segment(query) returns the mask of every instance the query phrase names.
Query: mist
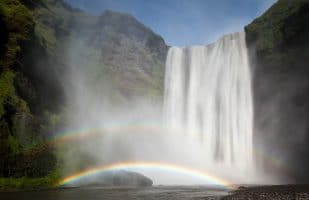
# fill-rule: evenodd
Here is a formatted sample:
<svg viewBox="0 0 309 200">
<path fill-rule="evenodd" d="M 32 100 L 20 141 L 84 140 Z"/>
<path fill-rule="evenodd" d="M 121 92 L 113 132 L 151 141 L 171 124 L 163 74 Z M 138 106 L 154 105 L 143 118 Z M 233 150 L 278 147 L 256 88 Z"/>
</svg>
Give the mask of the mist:
<svg viewBox="0 0 309 200">
<path fill-rule="evenodd" d="M 152 90 L 153 85 L 146 85 L 144 93 L 133 93 L 134 89 L 141 87 L 141 82 L 133 82 L 131 73 L 127 77 L 121 77 L 121 81 L 117 79 L 118 73 L 126 73 L 126 71 L 117 71 L 117 68 L 106 65 L 100 50 L 91 50 L 91 38 L 94 36 L 79 28 L 79 32 L 76 32 L 67 49 L 67 63 L 69 67 L 65 74 L 65 88 L 68 105 L 67 112 L 67 123 L 63 132 L 70 132 L 78 138 L 72 141 L 66 146 L 59 148 L 64 155 L 62 159 L 65 164 L 63 171 L 64 176 L 97 166 L 108 165 L 116 163 L 135 162 L 143 162 L 169 164 L 207 172 L 215 177 L 219 177 L 236 184 L 253 183 L 276 183 L 277 179 L 254 167 L 254 161 L 250 139 L 234 139 L 235 150 L 230 153 L 227 147 L 231 143 L 223 137 L 239 137 L 235 136 L 225 136 L 230 129 L 220 133 L 221 138 L 213 139 L 213 145 L 206 133 L 217 125 L 210 125 L 207 121 L 212 118 L 204 119 L 209 127 L 201 130 L 192 127 L 188 130 L 177 119 L 177 114 L 167 114 L 167 100 L 172 108 L 181 99 L 167 99 L 166 91 L 173 88 L 167 89 L 167 80 L 165 80 L 165 88 L 159 88 L 162 92 L 150 95 L 147 92 Z M 174 185 L 211 184 L 206 180 L 177 172 L 159 169 L 133 169 L 151 178 L 156 185 L 165 184 Z M 199 110 L 200 114 L 205 111 L 204 115 L 224 116 L 224 111 L 222 114 L 210 113 L 206 110 Z M 118 81 L 131 82 L 130 88 L 123 88 Z M 144 71 L 139 69 L 133 73 L 138 73 L 142 76 L 150 76 Z M 249 141 L 248 147 L 242 146 L 238 141 Z M 201 97 L 207 99 L 207 87 Z M 227 116 L 226 120 L 230 121 L 238 115 L 232 116 Z M 219 128 L 211 134 L 218 134 Z M 208 66 L 216 68 L 218 64 Z M 214 146 L 218 141 L 221 146 Z M 206 48 L 212 49 L 214 44 Z M 252 129 L 251 125 L 244 129 Z M 177 76 L 175 73 L 167 76 Z M 241 135 L 246 136 L 246 130 Z M 228 161 L 226 156 L 232 156 Z M 252 119 L 248 117 L 250 125 Z M 166 69 L 165 73 L 171 73 Z M 222 98 L 231 98 L 227 96 Z M 220 153 L 221 157 L 217 157 Z"/>
</svg>

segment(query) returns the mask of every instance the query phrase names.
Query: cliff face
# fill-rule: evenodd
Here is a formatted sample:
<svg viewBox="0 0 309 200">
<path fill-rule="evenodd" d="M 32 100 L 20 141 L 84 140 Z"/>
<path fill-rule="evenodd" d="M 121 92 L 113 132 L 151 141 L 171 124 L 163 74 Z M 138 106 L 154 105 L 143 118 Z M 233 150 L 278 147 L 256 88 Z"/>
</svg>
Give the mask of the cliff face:
<svg viewBox="0 0 309 200">
<path fill-rule="evenodd" d="M 265 153 L 281 161 L 281 166 L 273 171 L 280 171 L 284 174 L 290 173 L 290 178 L 299 181 L 308 181 L 309 170 L 309 71 L 309 0 L 297 0 L 293 1 L 285 0 L 280 0 L 264 14 L 245 27 L 247 42 L 251 51 L 251 60 L 254 65 L 253 74 L 253 85 L 255 109 L 255 113 L 256 147 L 265 149 Z M 266 165 L 269 171 L 274 166 Z M 260 161 L 266 161 L 262 157 Z"/>
<path fill-rule="evenodd" d="M 87 25 L 75 25 L 73 29 L 73 39 L 69 48 L 78 49 L 82 50 L 70 50 L 72 60 L 75 66 L 85 74 L 94 75 L 88 79 L 97 80 L 93 85 L 100 85 L 104 84 L 112 87 L 113 91 L 109 96 L 117 96 L 126 101 L 142 96 L 146 96 L 152 98 L 156 98 L 163 95 L 164 71 L 165 59 L 167 52 L 167 47 L 163 39 L 154 33 L 130 15 L 109 11 L 105 11 L 102 15 L 97 18 L 92 19 L 92 22 Z M 102 78 L 97 78 L 99 73 Z M 92 86 L 91 91 L 96 89 Z"/>
<path fill-rule="evenodd" d="M 149 89 L 154 88 L 155 92 L 163 94 L 163 83 L 165 59 L 167 52 L 167 47 L 163 39 L 159 36 L 153 33 L 150 29 L 146 27 L 131 16 L 110 11 L 106 11 L 100 16 L 94 29 L 96 29 L 90 38 L 90 44 L 101 51 L 101 62 L 116 76 L 120 76 L 117 80 L 125 80 L 124 82 L 118 81 L 117 86 L 123 91 L 127 91 L 126 94 L 131 95 L 144 95 L 141 93 L 145 93 L 144 89 L 150 90 Z M 139 91 L 134 91 L 133 88 L 139 89 Z M 141 86 L 145 88 L 136 88 Z"/>
<path fill-rule="evenodd" d="M 24 72 L 24 66 L 20 59 L 25 50 L 22 44 L 34 40 L 34 35 L 35 23 L 31 11 L 19 1 L 3 0 L 0 4 L 0 19 L 2 28 L 1 31 L 1 45 L 0 74 L 0 116 L 0 153 L 1 157 L 0 164 L 0 176 L 8 177 L 9 176 L 28 176 L 32 177 L 44 175 L 53 167 L 53 160 L 55 160 L 48 147 L 43 146 L 34 152 L 30 152 L 26 151 L 27 147 L 31 145 L 34 137 L 39 141 L 41 140 L 43 135 L 38 136 L 44 129 L 40 124 L 40 118 L 34 114 L 31 109 L 31 105 L 32 101 L 31 96 L 35 96 L 35 87 Z M 22 94 L 19 93 L 19 88 L 28 92 L 29 101 L 27 102 L 26 98 L 22 98 Z M 32 64 L 27 69 L 29 74 L 33 71 Z M 40 162 L 42 163 L 42 168 L 37 165 Z M 47 123 L 41 123 L 42 126 Z M 44 154 L 45 158 L 41 159 Z"/>
<path fill-rule="evenodd" d="M 148 95 L 147 91 L 154 91 L 154 96 L 159 97 L 161 94 L 165 57 L 167 49 L 163 39 L 141 24 L 131 16 L 109 11 L 98 17 L 92 16 L 70 7 L 61 0 L 1 0 L 0 5 L 0 158 L 0 177 L 42 177 L 54 170 L 57 163 L 53 147 L 46 142 L 48 137 L 66 123 L 64 118 L 68 103 L 67 101 L 65 74 L 71 69 L 70 56 L 78 56 L 84 63 L 83 68 L 96 75 L 96 84 L 99 89 L 105 79 L 113 80 L 119 93 L 124 97 L 124 101 L 130 99 L 130 95 Z M 71 44 L 83 45 L 77 52 Z M 96 67 L 91 68 L 94 62 Z"/>
</svg>

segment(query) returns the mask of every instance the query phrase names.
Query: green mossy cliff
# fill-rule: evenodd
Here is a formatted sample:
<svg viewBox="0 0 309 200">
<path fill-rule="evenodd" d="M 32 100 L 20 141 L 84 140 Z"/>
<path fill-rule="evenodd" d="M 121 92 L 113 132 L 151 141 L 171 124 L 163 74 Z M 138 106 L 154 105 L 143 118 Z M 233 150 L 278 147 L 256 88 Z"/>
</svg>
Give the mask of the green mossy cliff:
<svg viewBox="0 0 309 200">
<path fill-rule="evenodd" d="M 0 178 L 0 188 L 19 188 L 51 185 L 59 176 L 58 170 L 61 160 L 54 146 L 48 143 L 48 139 L 66 124 L 65 118 L 68 107 L 65 90 L 67 82 L 65 74 L 73 67 L 70 61 L 75 56 L 79 58 L 76 63 L 83 63 L 79 67 L 94 80 L 99 90 L 106 81 L 112 82 L 115 96 L 123 102 L 141 96 L 157 99 L 162 98 L 164 69 L 164 65 L 167 48 L 162 38 L 140 23 L 130 15 L 107 11 L 100 16 L 92 16 L 71 7 L 61 0 L 0 0 Z"/>
<path fill-rule="evenodd" d="M 1 28 L 0 59 L 0 158 L 0 177 L 28 177 L 33 178 L 47 176 L 55 169 L 56 159 L 50 146 L 44 144 L 45 139 L 51 128 L 49 120 L 50 114 L 47 117 L 46 113 L 52 113 L 57 111 L 53 105 L 55 99 L 48 101 L 43 101 L 40 97 L 50 98 L 44 94 L 42 86 L 48 82 L 42 75 L 41 80 L 32 77 L 37 73 L 36 67 L 38 63 L 36 59 L 41 59 L 49 57 L 43 44 L 37 40 L 39 36 L 36 32 L 36 19 L 33 14 L 33 10 L 28 7 L 27 1 L 9 0 L 4 0 L 0 2 L 0 24 Z M 30 52 L 29 46 L 39 47 L 40 55 L 35 55 L 27 56 Z M 33 150 L 36 144 L 41 144 Z M 56 92 L 61 96 L 61 91 Z"/>
<path fill-rule="evenodd" d="M 269 165 L 269 162 L 264 162 L 266 167 L 276 173 L 289 174 L 288 180 L 308 182 L 309 168 L 309 79 L 309 0 L 279 0 L 267 11 L 261 16 L 245 27 L 247 43 L 251 52 L 251 60 L 254 65 L 253 72 L 253 85 L 255 109 L 255 119 L 256 141 L 258 148 L 263 148 L 270 155 L 281 161 L 281 165 L 279 168 Z M 266 160 L 261 157 L 261 161 Z"/>
</svg>

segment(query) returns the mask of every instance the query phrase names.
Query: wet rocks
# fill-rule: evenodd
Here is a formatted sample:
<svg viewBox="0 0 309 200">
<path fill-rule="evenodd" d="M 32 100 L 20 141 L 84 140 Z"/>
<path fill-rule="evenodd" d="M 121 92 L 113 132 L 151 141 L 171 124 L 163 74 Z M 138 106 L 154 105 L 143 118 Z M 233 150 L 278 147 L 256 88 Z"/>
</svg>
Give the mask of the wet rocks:
<svg viewBox="0 0 309 200">
<path fill-rule="evenodd" d="M 255 187 L 241 188 L 236 191 L 230 195 L 227 196 L 221 199 L 226 200 L 246 200 L 250 199 L 255 200 L 269 200 L 267 199 L 276 200 L 288 200 L 292 199 L 301 200 L 309 199 L 309 185 L 279 185 L 275 186 L 263 186 Z"/>
</svg>

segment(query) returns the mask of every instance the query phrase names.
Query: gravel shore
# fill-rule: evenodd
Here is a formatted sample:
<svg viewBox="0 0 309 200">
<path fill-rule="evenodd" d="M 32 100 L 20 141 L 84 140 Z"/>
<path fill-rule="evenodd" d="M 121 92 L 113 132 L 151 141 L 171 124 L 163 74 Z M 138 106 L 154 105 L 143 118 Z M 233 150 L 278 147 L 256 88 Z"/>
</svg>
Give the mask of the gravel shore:
<svg viewBox="0 0 309 200">
<path fill-rule="evenodd" d="M 267 186 L 245 187 L 241 187 L 237 190 L 235 191 L 231 194 L 222 198 L 224 200 L 309 200 L 309 185 L 277 185 L 275 186 Z"/>
</svg>

